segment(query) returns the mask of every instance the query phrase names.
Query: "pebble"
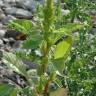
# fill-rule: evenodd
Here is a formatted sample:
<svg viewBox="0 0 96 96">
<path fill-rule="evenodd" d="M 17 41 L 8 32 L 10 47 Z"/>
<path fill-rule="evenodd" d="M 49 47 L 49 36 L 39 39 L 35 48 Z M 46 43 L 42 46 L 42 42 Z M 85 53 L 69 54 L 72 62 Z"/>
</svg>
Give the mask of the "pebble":
<svg viewBox="0 0 96 96">
<path fill-rule="evenodd" d="M 0 29 L 2 29 L 3 25 L 0 21 Z"/>
<path fill-rule="evenodd" d="M 4 4 L 2 0 L 0 0 L 0 7 L 4 6 Z"/>
<path fill-rule="evenodd" d="M 36 9 L 36 5 L 35 0 L 19 0 L 15 3 L 17 3 L 17 6 L 22 8 L 26 10 L 27 9 L 31 11 L 32 12 Z"/>
<path fill-rule="evenodd" d="M 8 38 L 4 38 L 2 39 L 4 43 L 4 44 L 8 44 L 9 43 L 9 39 Z"/>
<path fill-rule="evenodd" d="M 70 12 L 71 11 L 67 10 L 62 9 L 62 11 L 61 9 L 62 15 L 66 15 L 70 13 Z"/>
<path fill-rule="evenodd" d="M 3 42 L 0 38 L 0 48 L 3 44 Z"/>
<path fill-rule="evenodd" d="M 12 48 L 17 49 L 18 49 L 23 42 L 24 41 L 18 40 L 16 41 L 15 41 L 12 47 Z"/>
<path fill-rule="evenodd" d="M 19 18 L 30 19 L 32 18 L 32 13 L 26 10 L 18 8 L 12 7 L 8 8 L 6 8 L 5 11 L 6 14 L 15 16 Z"/>
<path fill-rule="evenodd" d="M 12 45 L 17 41 L 13 38 L 9 38 L 9 42 L 10 46 L 14 46 Z"/>
<path fill-rule="evenodd" d="M 17 1 L 15 0 L 3 0 L 6 4 L 6 2 L 9 3 L 15 3 Z"/>
<path fill-rule="evenodd" d="M 2 24 L 6 25 L 7 24 L 13 20 L 17 19 L 15 17 L 11 15 L 7 15 L 4 19 L 1 20 Z"/>
<path fill-rule="evenodd" d="M 0 9 L 0 22 L 4 17 L 5 19 L 5 15 L 2 9 Z"/>
<path fill-rule="evenodd" d="M 1 40 L 4 36 L 6 32 L 5 30 L 0 30 L 0 38 Z"/>
</svg>

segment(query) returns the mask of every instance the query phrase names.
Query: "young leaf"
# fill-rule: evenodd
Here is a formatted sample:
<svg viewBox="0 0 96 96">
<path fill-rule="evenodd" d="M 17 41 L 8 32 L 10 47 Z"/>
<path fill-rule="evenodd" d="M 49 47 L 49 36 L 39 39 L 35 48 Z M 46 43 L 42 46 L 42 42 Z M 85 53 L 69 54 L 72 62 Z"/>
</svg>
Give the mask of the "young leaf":
<svg viewBox="0 0 96 96">
<path fill-rule="evenodd" d="M 27 20 L 24 19 L 24 20 L 17 19 L 13 21 L 8 24 L 8 27 L 16 30 L 25 34 L 29 34 L 29 33 L 33 27 L 33 25 L 31 21 Z"/>
<path fill-rule="evenodd" d="M 54 39 L 54 43 L 59 40 L 62 36 L 67 35 L 72 35 L 72 31 L 73 32 L 77 31 L 83 28 L 83 25 L 81 24 L 74 23 L 70 23 L 65 25 L 64 24 L 63 28 L 58 29 L 54 31 L 53 30 Z"/>
<path fill-rule="evenodd" d="M 63 41 L 58 44 L 57 44 L 54 54 L 54 59 L 57 59 L 62 58 L 67 54 L 69 53 L 72 43 L 72 37 L 68 37 L 67 39 Z"/>
<path fill-rule="evenodd" d="M 71 23 L 64 25 L 63 28 L 58 29 L 53 32 L 56 33 L 62 33 L 64 35 L 65 34 L 69 34 L 73 32 L 81 29 L 81 27 L 82 29 L 84 25 L 76 23 Z"/>
<path fill-rule="evenodd" d="M 42 40 L 42 36 L 38 35 L 34 35 L 28 38 L 27 39 L 23 44 L 23 48 L 30 49 L 34 49 L 40 46 L 38 45 L 40 44 Z"/>
</svg>

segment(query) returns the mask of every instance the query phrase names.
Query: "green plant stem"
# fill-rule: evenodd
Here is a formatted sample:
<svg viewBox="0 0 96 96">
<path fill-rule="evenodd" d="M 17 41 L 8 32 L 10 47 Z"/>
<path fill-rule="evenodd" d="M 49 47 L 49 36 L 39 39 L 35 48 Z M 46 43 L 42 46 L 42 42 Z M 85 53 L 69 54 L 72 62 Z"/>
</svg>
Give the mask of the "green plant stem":
<svg viewBox="0 0 96 96">
<path fill-rule="evenodd" d="M 47 69 L 48 65 L 48 56 L 50 48 L 50 45 L 49 47 L 47 40 L 46 43 L 47 41 L 47 46 L 45 50 L 47 51 L 44 52 L 44 56 L 42 58 L 42 63 L 43 73 L 45 73 Z"/>
<path fill-rule="evenodd" d="M 45 42 L 46 42 L 46 48 L 44 45 L 45 49 L 44 51 L 43 49 L 43 54 L 44 56 L 42 58 L 42 63 L 43 73 L 46 72 L 48 65 L 48 59 L 49 51 L 51 47 L 50 41 L 49 36 L 50 38 L 51 29 L 54 19 L 54 12 L 53 8 L 54 10 L 53 5 L 53 0 L 46 0 L 44 11 L 44 19 L 43 24 L 44 34 L 43 34 Z"/>
<path fill-rule="evenodd" d="M 71 19 L 71 23 L 74 23 L 74 20 L 77 12 L 75 11 L 77 10 L 73 10 Z"/>
</svg>

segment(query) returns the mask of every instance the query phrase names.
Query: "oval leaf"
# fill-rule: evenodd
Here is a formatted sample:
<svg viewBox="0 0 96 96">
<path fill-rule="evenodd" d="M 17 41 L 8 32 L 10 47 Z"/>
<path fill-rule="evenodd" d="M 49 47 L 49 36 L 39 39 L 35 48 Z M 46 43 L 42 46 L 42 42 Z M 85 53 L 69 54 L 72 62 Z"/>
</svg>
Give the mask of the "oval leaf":
<svg viewBox="0 0 96 96">
<path fill-rule="evenodd" d="M 67 54 L 69 53 L 72 43 L 72 37 L 68 37 L 66 40 L 62 41 L 58 44 L 57 44 L 54 55 L 54 59 L 57 59 L 62 58 Z"/>
</svg>

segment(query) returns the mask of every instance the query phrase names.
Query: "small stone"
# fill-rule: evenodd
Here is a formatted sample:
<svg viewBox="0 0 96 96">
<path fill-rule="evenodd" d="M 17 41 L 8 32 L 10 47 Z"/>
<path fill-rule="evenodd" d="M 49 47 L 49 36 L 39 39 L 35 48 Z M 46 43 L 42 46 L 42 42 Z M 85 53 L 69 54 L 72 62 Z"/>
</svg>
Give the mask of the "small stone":
<svg viewBox="0 0 96 96">
<path fill-rule="evenodd" d="M 65 3 L 61 3 L 61 6 L 64 10 Z"/>
<path fill-rule="evenodd" d="M 0 38 L 0 48 L 3 44 L 3 42 Z"/>
<path fill-rule="evenodd" d="M 17 19 L 13 16 L 9 15 L 7 16 L 3 19 L 2 20 L 1 22 L 4 24 L 7 24 L 13 20 Z"/>
<path fill-rule="evenodd" d="M 70 12 L 71 11 L 67 10 L 62 9 L 61 12 L 62 10 L 62 14 L 63 16 L 69 14 Z"/>
<path fill-rule="evenodd" d="M 4 17 L 5 19 L 5 15 L 4 12 L 0 9 L 0 22 Z"/>
<path fill-rule="evenodd" d="M 6 32 L 5 30 L 0 30 L 0 39 L 3 38 Z"/>
<path fill-rule="evenodd" d="M 16 49 L 19 48 L 22 43 L 22 41 L 20 40 L 16 41 L 15 41 L 12 47 Z"/>
<path fill-rule="evenodd" d="M 0 0 L 0 7 L 4 6 L 4 4 L 2 0 Z"/>
<path fill-rule="evenodd" d="M 16 42 L 14 38 L 9 38 L 9 42 L 10 46 L 14 46 L 12 45 Z"/>
<path fill-rule="evenodd" d="M 40 4 L 44 4 L 45 0 L 39 0 Z"/>
<path fill-rule="evenodd" d="M 12 7 L 8 8 L 6 8 L 5 11 L 5 13 L 11 15 L 15 16 L 19 18 L 31 19 L 32 17 L 32 16 L 31 12 L 28 11 L 23 9 Z"/>
<path fill-rule="evenodd" d="M 9 39 L 7 38 L 3 38 L 3 40 L 4 44 L 8 44 L 9 43 Z"/>
<path fill-rule="evenodd" d="M 36 5 L 35 0 L 17 0 L 16 2 L 18 7 L 20 7 L 27 10 L 27 9 L 31 11 L 32 12 L 36 9 Z"/>
<path fill-rule="evenodd" d="M 35 69 L 36 68 L 36 64 L 30 61 L 29 61 L 22 59 L 24 60 L 22 60 L 25 65 L 27 65 L 27 68 L 30 69 Z"/>
<path fill-rule="evenodd" d="M 17 40 L 17 36 L 21 35 L 22 33 L 19 32 L 13 29 L 8 29 L 6 32 L 5 36 L 3 37 L 8 38 L 15 38 L 13 39 Z"/>
<path fill-rule="evenodd" d="M 0 23 L 0 29 L 2 29 L 3 25 L 4 24 Z"/>
<path fill-rule="evenodd" d="M 3 0 L 6 4 L 6 2 L 9 3 L 15 3 L 17 1 L 15 0 Z"/>
</svg>

